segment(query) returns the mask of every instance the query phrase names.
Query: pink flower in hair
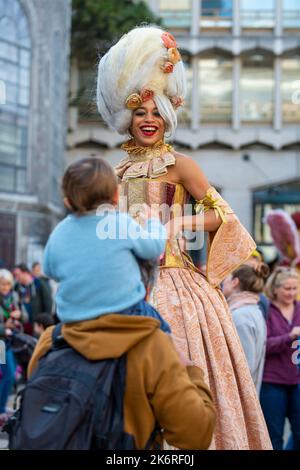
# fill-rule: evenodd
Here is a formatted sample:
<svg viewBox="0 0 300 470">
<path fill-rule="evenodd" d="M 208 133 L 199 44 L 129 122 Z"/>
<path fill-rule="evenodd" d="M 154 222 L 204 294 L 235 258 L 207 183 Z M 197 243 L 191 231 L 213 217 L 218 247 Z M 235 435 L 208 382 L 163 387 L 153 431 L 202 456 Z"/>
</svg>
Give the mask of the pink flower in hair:
<svg viewBox="0 0 300 470">
<path fill-rule="evenodd" d="M 174 66 L 171 62 L 167 61 L 162 67 L 163 72 L 166 73 L 172 73 L 174 68 Z"/>
<path fill-rule="evenodd" d="M 152 90 L 145 88 L 143 88 L 140 93 L 140 96 L 142 100 L 142 102 L 145 102 L 150 100 L 153 99 L 154 95 L 154 92 Z"/>
<path fill-rule="evenodd" d="M 174 108 L 177 109 L 179 107 L 184 105 L 184 100 L 182 96 L 174 96 L 170 98 L 170 100 Z"/>
<path fill-rule="evenodd" d="M 177 46 L 177 44 L 175 38 L 168 32 L 164 32 L 161 37 L 164 44 L 167 49 L 172 48 L 176 48 Z"/>
</svg>

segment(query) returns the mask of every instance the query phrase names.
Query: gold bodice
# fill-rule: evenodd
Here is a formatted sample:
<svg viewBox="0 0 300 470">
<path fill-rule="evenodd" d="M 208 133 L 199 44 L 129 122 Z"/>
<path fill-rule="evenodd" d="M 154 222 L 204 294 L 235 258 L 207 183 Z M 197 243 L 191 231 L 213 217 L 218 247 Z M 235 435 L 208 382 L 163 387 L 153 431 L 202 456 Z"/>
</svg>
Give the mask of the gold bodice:
<svg viewBox="0 0 300 470">
<path fill-rule="evenodd" d="M 151 148 L 137 147 L 133 141 L 129 141 L 124 147 L 128 155 L 115 168 L 117 175 L 121 181 L 120 186 L 120 210 L 128 211 L 134 216 L 138 209 L 139 205 L 146 203 L 159 209 L 161 216 L 161 222 L 165 224 L 174 217 L 185 215 L 184 205 L 190 200 L 190 195 L 182 185 L 161 180 L 168 172 L 168 168 L 176 163 L 176 158 L 171 147 L 160 141 Z M 220 217 L 222 223 L 215 232 L 210 232 L 208 237 L 207 280 L 212 286 L 218 286 L 223 279 L 247 259 L 256 247 L 255 243 L 226 202 L 221 197 L 214 188 L 210 187 L 202 200 L 198 201 L 195 207 L 197 212 L 204 213 L 209 210 L 214 210 L 216 218 Z M 165 253 L 161 260 L 161 268 L 187 268 L 198 271 L 185 249 L 185 243 L 183 239 L 171 239 L 167 241 Z M 229 213 L 231 218 L 226 219 Z"/>
<path fill-rule="evenodd" d="M 184 207 L 188 202 L 190 198 L 189 194 L 182 185 L 149 178 L 132 178 L 121 183 L 120 197 L 121 209 L 129 211 L 134 216 L 140 204 L 145 203 L 160 210 L 161 221 L 164 225 L 172 218 L 176 216 L 183 215 L 184 211 Z M 190 268 L 197 270 L 188 254 L 185 252 L 184 239 L 173 239 L 167 241 L 165 254 L 161 260 L 161 267 L 173 267 Z"/>
</svg>

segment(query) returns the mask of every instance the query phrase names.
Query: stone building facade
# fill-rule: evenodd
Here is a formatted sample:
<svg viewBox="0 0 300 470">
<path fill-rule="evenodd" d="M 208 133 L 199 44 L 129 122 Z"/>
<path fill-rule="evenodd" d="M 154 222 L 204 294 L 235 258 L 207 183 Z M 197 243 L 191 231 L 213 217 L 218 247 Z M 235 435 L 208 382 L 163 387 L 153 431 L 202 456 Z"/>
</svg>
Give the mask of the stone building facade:
<svg viewBox="0 0 300 470">
<path fill-rule="evenodd" d="M 71 7 L 71 0 L 0 0 L 0 79 L 2 95 L 0 99 L 0 263 L 10 267 L 19 261 L 30 263 L 41 259 L 43 248 L 51 230 L 63 215 L 63 211 L 59 190 L 59 181 L 65 166 L 65 147 L 69 61 L 69 50 Z"/>
</svg>

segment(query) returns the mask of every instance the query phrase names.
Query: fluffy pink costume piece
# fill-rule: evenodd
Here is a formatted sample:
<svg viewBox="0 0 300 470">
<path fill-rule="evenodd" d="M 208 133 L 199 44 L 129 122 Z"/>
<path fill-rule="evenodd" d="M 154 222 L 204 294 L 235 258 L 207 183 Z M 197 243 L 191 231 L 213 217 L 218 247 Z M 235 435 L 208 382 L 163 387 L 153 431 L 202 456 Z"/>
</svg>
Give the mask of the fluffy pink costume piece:
<svg viewBox="0 0 300 470">
<path fill-rule="evenodd" d="M 290 265 L 294 261 L 300 258 L 300 239 L 296 224 L 290 215 L 286 212 L 281 209 L 276 209 L 269 212 L 266 217 L 266 221 L 270 228 L 272 237 L 275 245 L 284 259 L 284 261 L 288 261 Z"/>
</svg>

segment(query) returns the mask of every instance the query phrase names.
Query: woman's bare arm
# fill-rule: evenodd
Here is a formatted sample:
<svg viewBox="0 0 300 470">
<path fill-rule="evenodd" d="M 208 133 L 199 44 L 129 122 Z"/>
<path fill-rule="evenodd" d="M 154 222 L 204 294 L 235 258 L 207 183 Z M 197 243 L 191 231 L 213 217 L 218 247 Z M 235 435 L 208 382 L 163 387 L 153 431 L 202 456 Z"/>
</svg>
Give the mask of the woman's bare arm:
<svg viewBox="0 0 300 470">
<path fill-rule="evenodd" d="M 176 178 L 178 182 L 182 184 L 195 200 L 201 200 L 205 195 L 210 185 L 205 175 L 195 161 L 191 158 L 181 154 L 176 153 L 176 164 L 174 169 L 176 173 Z M 204 230 L 209 232 L 217 230 L 221 223 L 220 217 L 217 218 L 214 210 L 210 209 L 202 216 L 188 216 L 177 218 L 179 220 L 171 222 L 173 224 L 172 235 L 182 229 L 191 230 Z"/>
</svg>

